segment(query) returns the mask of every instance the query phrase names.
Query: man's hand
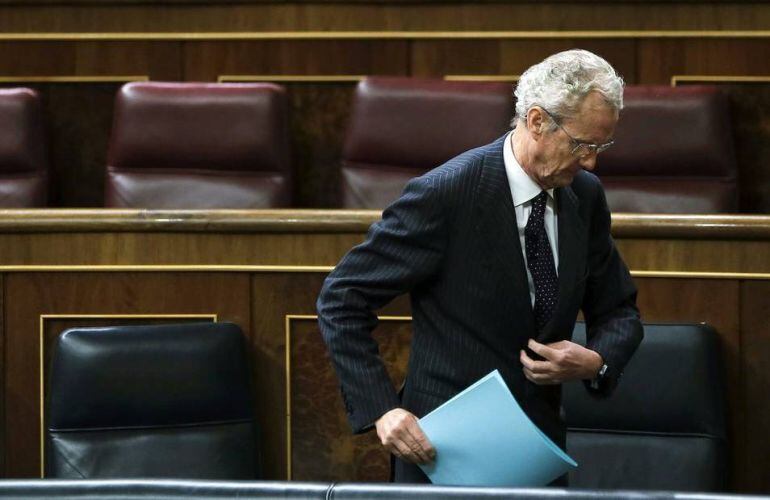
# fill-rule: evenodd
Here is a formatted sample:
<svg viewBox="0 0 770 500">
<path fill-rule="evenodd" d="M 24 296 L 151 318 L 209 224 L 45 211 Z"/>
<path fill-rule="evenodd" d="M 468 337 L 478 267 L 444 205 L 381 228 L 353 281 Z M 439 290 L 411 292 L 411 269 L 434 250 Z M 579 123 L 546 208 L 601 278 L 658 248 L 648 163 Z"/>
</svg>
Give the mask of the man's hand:
<svg viewBox="0 0 770 500">
<path fill-rule="evenodd" d="M 523 349 L 520 354 L 520 358 L 526 378 L 536 384 L 541 385 L 548 385 L 559 384 L 569 380 L 591 379 L 595 377 L 603 364 L 602 357 L 596 352 L 580 345 L 566 340 L 548 344 L 542 344 L 530 338 L 528 346 L 531 350 L 544 358 L 543 362 L 531 359 Z"/>
<path fill-rule="evenodd" d="M 375 422 L 377 434 L 382 444 L 387 450 L 405 461 L 416 464 L 426 464 L 434 460 L 436 454 L 435 450 L 419 426 L 417 419 L 412 413 L 400 408 L 396 408 L 386 413 Z"/>
</svg>

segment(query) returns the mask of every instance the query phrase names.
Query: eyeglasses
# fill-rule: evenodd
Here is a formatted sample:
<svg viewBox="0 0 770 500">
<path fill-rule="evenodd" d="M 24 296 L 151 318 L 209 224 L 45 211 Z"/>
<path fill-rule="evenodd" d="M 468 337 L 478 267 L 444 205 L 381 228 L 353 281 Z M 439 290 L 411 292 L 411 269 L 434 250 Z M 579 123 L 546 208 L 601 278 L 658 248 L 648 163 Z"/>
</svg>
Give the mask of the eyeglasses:
<svg viewBox="0 0 770 500">
<path fill-rule="evenodd" d="M 587 157 L 592 154 L 598 154 L 603 152 L 610 148 L 615 143 L 612 141 L 602 144 L 591 143 L 579 140 L 571 136 L 558 121 L 557 117 L 541 106 L 540 107 L 569 138 L 572 146 L 571 154 L 581 159 Z"/>
</svg>

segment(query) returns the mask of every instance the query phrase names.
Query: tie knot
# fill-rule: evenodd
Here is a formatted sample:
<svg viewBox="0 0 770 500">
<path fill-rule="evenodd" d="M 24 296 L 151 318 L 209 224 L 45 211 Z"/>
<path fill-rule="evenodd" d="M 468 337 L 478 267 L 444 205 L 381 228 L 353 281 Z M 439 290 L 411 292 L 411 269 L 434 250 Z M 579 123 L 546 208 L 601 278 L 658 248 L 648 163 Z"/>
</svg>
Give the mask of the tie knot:
<svg viewBox="0 0 770 500">
<path fill-rule="evenodd" d="M 548 195 L 546 191 L 541 191 L 533 200 L 532 209 L 538 218 L 544 214 L 546 203 Z"/>
</svg>

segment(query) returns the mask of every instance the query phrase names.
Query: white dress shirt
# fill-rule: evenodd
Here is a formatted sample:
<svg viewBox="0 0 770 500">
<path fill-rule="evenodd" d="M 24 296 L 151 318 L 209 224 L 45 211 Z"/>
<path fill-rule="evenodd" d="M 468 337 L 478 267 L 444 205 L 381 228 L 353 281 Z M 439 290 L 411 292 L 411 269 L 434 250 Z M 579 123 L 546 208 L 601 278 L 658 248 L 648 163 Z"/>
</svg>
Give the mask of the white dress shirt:
<svg viewBox="0 0 770 500">
<path fill-rule="evenodd" d="M 527 175 L 515 157 L 512 146 L 512 132 L 507 135 L 504 145 L 504 163 L 515 210 L 516 220 L 525 266 L 527 262 L 525 246 L 525 227 L 532 209 L 532 201 L 543 189 Z M 555 268 L 558 276 L 558 223 L 553 189 L 549 188 L 544 217 L 545 228 L 553 254 Z M 526 268 L 531 301 L 534 307 L 535 295 L 535 286 L 528 265 Z"/>
</svg>

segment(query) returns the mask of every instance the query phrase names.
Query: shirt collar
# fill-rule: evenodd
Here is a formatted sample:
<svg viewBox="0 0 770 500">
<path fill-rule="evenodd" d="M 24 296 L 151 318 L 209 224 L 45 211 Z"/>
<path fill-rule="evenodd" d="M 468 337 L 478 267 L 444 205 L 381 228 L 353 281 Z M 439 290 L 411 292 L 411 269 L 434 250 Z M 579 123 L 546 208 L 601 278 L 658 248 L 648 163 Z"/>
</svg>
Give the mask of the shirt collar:
<svg viewBox="0 0 770 500">
<path fill-rule="evenodd" d="M 543 189 L 533 180 L 529 177 L 515 157 L 512 146 L 512 130 L 505 139 L 503 155 L 505 167 L 511 191 L 514 206 L 519 206 L 535 198 Z M 553 199 L 553 188 L 547 190 L 548 195 Z"/>
</svg>

